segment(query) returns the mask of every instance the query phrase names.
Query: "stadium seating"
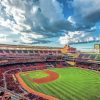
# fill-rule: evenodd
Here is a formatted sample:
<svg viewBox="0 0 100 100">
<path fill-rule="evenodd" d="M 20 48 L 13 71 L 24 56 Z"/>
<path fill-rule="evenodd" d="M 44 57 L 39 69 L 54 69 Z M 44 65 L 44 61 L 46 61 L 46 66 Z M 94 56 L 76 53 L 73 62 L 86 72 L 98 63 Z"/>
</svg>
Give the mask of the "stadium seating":
<svg viewBox="0 0 100 100">
<path fill-rule="evenodd" d="M 100 61 L 100 55 L 97 55 L 95 59 L 96 61 Z"/>
<path fill-rule="evenodd" d="M 62 68 L 70 66 L 69 64 L 64 61 L 66 60 L 61 58 L 63 58 L 60 54 L 62 53 L 59 51 L 52 50 L 54 51 L 48 50 L 0 50 L 0 85 L 1 87 L 5 87 L 5 84 L 3 83 L 6 83 L 6 86 L 8 90 L 13 91 L 13 92 L 18 94 L 22 94 L 27 98 L 30 100 L 47 100 L 42 97 L 40 97 L 37 95 L 26 92 L 20 85 L 17 80 L 15 76 L 16 73 L 21 71 L 23 72 L 35 70 L 41 70 L 49 68 Z M 100 64 L 94 64 L 96 63 L 92 61 L 100 61 L 100 55 L 94 54 L 85 54 L 83 53 L 79 55 L 78 58 L 74 59 L 76 62 L 76 66 L 79 67 L 89 69 L 100 71 L 100 67 L 99 69 Z M 22 100 L 26 100 L 28 99 L 24 99 Z M 67 59 L 68 61 L 68 56 Z"/>
<path fill-rule="evenodd" d="M 100 61 L 100 54 L 80 54 L 78 58 L 74 61 L 76 61 L 76 66 L 79 67 L 83 68 L 90 69 L 98 71 L 100 71 L 100 63 L 97 61 Z"/>
<path fill-rule="evenodd" d="M 28 100 L 34 100 L 32 99 L 39 100 L 47 100 L 34 94 L 28 93 L 25 92 L 16 79 L 15 74 L 16 73 L 20 71 L 24 71 L 22 72 L 36 70 L 40 70 L 48 68 L 49 65 L 53 65 L 54 67 L 61 68 L 66 67 L 67 65 L 66 63 L 61 61 L 59 62 L 60 61 L 56 62 L 52 62 L 48 61 L 50 62 L 43 62 L 35 63 L 17 64 L 12 65 L 0 66 L 0 86 L 5 87 L 4 81 L 5 83 L 6 81 L 6 86 L 8 90 L 13 91 L 15 93 L 20 94 L 18 95 L 22 94 L 26 94 L 24 96 L 28 98 L 30 99 Z M 5 75 L 2 74 L 5 73 Z M 4 79 L 5 76 L 5 81 Z"/>
<path fill-rule="evenodd" d="M 87 59 L 92 60 L 96 60 L 100 61 L 100 54 L 80 54 L 78 57 L 78 59 Z"/>
</svg>

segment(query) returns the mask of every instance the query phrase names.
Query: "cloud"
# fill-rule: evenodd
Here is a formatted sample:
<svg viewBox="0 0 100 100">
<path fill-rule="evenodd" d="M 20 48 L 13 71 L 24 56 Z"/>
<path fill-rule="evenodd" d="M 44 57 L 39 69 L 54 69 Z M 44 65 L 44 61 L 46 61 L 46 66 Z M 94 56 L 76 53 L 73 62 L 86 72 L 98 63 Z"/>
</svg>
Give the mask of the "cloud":
<svg viewBox="0 0 100 100">
<path fill-rule="evenodd" d="M 100 30 L 100 29 L 97 25 L 96 27 L 96 23 L 100 21 L 100 8 L 99 3 L 100 5 L 100 0 L 74 0 L 72 3 L 74 11 L 74 14 L 73 15 L 68 17 L 67 20 L 72 26 L 71 28 L 73 29 L 69 30 L 67 31 L 69 32 L 65 33 L 65 35 L 60 37 L 59 40 L 59 41 L 61 44 L 76 43 L 81 43 L 95 41 L 100 41 L 100 35 L 96 35 L 95 31 L 98 30 Z"/>
<path fill-rule="evenodd" d="M 99 3 L 100 5 L 100 0 L 74 0 L 73 2 L 74 14 L 73 19 L 76 20 L 77 24 L 81 24 L 79 25 L 83 26 L 81 25 L 89 27 L 90 25 L 90 27 L 94 25 L 96 25 L 94 24 L 98 21 L 100 21 L 100 8 Z"/>
<path fill-rule="evenodd" d="M 75 11 L 77 11 L 78 10 L 79 12 L 75 12 L 77 16 L 77 14 L 78 13 L 78 15 L 81 15 L 81 17 L 85 18 L 86 16 L 91 15 L 91 14 L 100 10 L 100 5 L 99 7 L 100 0 L 95 0 L 97 1 L 92 0 L 86 1 L 88 0 L 80 0 L 82 1 L 78 0 L 76 0 L 72 3 L 74 3 Z M 97 14 L 99 15 L 98 12 Z M 78 8 L 78 7 L 79 7 L 80 8 Z"/>
<path fill-rule="evenodd" d="M 14 26 L 10 28 L 13 30 L 19 31 L 19 33 L 22 33 L 23 31 L 30 32 L 37 32 L 37 31 L 41 33 L 42 35 L 44 31 L 47 32 L 52 32 L 53 35 L 53 32 L 57 32 L 63 29 L 61 25 L 61 28 L 57 27 L 57 24 L 62 21 L 63 22 L 64 22 L 64 16 L 62 12 L 62 9 L 59 2 L 56 0 L 28 0 L 30 1 L 26 0 L 23 1 L 19 0 L 2 0 L 1 2 L 1 6 L 4 7 L 3 10 L 4 13 L 5 11 L 6 16 L 12 16 L 12 19 L 9 21 L 13 22 L 13 24 Z M 54 28 L 54 24 L 55 26 L 57 28 Z M 64 24 L 65 24 L 65 23 L 61 23 Z M 6 20 L 5 21 L 6 23 Z"/>
<path fill-rule="evenodd" d="M 36 39 L 44 38 L 43 37 L 42 35 L 38 35 L 35 33 L 33 33 L 29 34 L 25 33 L 23 34 L 22 34 L 20 38 L 21 42 L 25 43 L 29 43 L 27 44 L 31 43 L 30 44 L 38 41 Z"/>
<path fill-rule="evenodd" d="M 68 33 L 63 36 L 62 35 L 59 39 L 60 44 L 64 44 L 63 45 L 67 44 L 71 44 L 82 43 L 96 41 L 100 41 L 100 36 L 96 37 L 98 36 L 93 36 L 93 33 L 89 32 L 84 31 L 86 32 L 82 31 L 77 31 L 71 32 L 69 31 Z"/>
<path fill-rule="evenodd" d="M 64 45 L 69 43 L 69 39 L 68 35 L 64 35 L 66 36 L 61 36 L 59 39 L 60 44 Z"/>
<path fill-rule="evenodd" d="M 49 1 L 45 0 L 40 0 L 40 8 L 43 14 L 44 16 L 45 14 L 45 18 L 46 16 L 49 20 L 50 18 L 50 22 L 55 22 L 61 20 L 65 19 L 64 18 L 63 10 L 60 3 L 56 0 L 47 0 Z M 48 12 L 49 12 L 49 13 L 48 14 Z"/>
<path fill-rule="evenodd" d="M 88 41 L 93 41 L 97 39 L 95 35 L 93 34 L 97 29 L 98 28 L 94 25 L 99 21 L 100 21 L 100 8 L 99 3 L 100 5 L 100 0 L 74 0 L 70 2 L 70 7 L 73 7 L 73 15 L 71 15 L 67 18 L 65 18 L 63 11 L 68 9 L 62 9 L 64 8 L 64 4 L 62 4 L 58 1 L 60 0 L 1 0 L 0 3 L 0 26 L 2 26 L 7 30 L 8 28 L 11 32 L 12 33 L 17 33 L 14 35 L 18 34 L 18 39 L 16 40 L 22 43 L 26 43 L 30 44 L 35 43 L 47 43 L 52 41 L 52 38 L 57 37 L 59 40 L 61 44 L 72 43 Z M 11 34 L 8 35 L 11 36 Z"/>
<path fill-rule="evenodd" d="M 44 44 L 52 42 L 51 41 L 42 39 L 39 39 L 27 37 L 25 36 L 26 37 L 21 36 L 20 39 L 21 43 L 26 44 Z"/>
<path fill-rule="evenodd" d="M 0 12 L 1 10 L 0 19 L 0 25 L 6 28 L 9 28 L 13 33 L 20 34 L 19 41 L 21 40 L 22 41 L 26 43 L 33 43 L 33 41 L 37 41 L 34 39 L 44 39 L 48 38 L 57 37 L 61 36 L 63 31 L 68 30 L 66 29 L 71 29 L 72 26 L 71 25 L 68 21 L 67 23 L 64 17 L 63 10 L 63 9 L 62 5 L 56 0 L 22 0 L 4 0 L 0 1 Z"/>
<path fill-rule="evenodd" d="M 20 35 L 18 34 L 16 34 L 10 31 L 9 28 L 5 28 L 1 26 L 0 27 L 0 43 L 3 44 L 20 44 L 20 39 L 19 41 Z"/>
<path fill-rule="evenodd" d="M 62 35 L 59 39 L 59 42 L 62 44 L 68 44 L 72 42 L 74 43 L 79 41 L 80 39 L 81 41 L 80 37 L 84 37 L 85 35 L 85 33 L 83 32 L 77 31 L 73 32 L 69 31 L 68 33 L 63 36 Z"/>
</svg>

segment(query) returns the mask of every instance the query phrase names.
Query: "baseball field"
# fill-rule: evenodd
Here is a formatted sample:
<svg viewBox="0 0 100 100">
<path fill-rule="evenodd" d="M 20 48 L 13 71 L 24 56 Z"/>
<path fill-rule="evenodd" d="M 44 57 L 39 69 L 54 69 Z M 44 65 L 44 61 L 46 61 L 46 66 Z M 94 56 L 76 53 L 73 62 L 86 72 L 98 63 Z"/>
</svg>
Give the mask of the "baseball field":
<svg viewBox="0 0 100 100">
<path fill-rule="evenodd" d="M 61 100 L 100 100 L 100 72 L 98 72 L 90 70 L 83 69 L 77 68 L 53 68 L 51 69 L 42 70 L 34 71 L 22 72 L 19 74 L 21 79 L 22 79 L 25 84 L 33 90 L 38 92 L 41 93 L 52 96 L 53 97 L 57 98 Z"/>
</svg>

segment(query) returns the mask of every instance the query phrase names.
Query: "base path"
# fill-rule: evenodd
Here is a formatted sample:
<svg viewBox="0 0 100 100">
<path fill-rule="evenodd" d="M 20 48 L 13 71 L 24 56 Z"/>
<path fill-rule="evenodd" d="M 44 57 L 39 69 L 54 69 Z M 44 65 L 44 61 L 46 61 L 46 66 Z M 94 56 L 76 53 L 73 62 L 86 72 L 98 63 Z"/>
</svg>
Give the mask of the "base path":
<svg viewBox="0 0 100 100">
<path fill-rule="evenodd" d="M 44 73 L 48 74 L 48 76 L 43 78 L 35 79 L 32 81 L 38 84 L 47 83 L 55 80 L 59 78 L 59 74 L 55 72 L 49 70 L 45 70 Z"/>
<path fill-rule="evenodd" d="M 38 92 L 32 89 L 28 86 L 26 84 L 22 79 L 20 76 L 20 73 L 18 73 L 17 72 L 16 77 L 21 86 L 30 93 L 37 95 L 44 98 L 48 100 L 59 100 L 59 99 L 45 94 Z M 50 71 L 49 71 L 50 74 L 52 72 Z M 37 82 L 40 83 L 40 81 Z M 48 71 L 46 71 L 47 72 L 48 74 Z M 53 77 L 55 77 L 54 75 Z M 42 79 L 42 78 L 41 77 L 41 79 Z"/>
</svg>

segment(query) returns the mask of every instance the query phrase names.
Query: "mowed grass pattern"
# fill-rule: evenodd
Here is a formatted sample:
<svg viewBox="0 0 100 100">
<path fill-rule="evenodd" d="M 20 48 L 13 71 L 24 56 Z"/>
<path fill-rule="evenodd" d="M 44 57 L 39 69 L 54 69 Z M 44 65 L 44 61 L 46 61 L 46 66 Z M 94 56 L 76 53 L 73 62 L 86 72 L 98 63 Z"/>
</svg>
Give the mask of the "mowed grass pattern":
<svg viewBox="0 0 100 100">
<path fill-rule="evenodd" d="M 100 100 L 100 73 L 95 71 L 82 69 L 78 68 L 56 68 L 52 69 L 49 70 L 52 70 L 58 73 L 59 74 L 59 78 L 56 80 L 55 81 L 44 84 L 38 84 L 34 83 L 30 80 L 25 75 L 21 75 L 22 78 L 27 85 L 33 89 L 39 92 L 45 93 L 45 94 L 53 96 L 60 99 L 61 100 Z M 29 75 L 31 75 L 30 77 L 34 76 L 34 70 L 32 75 L 32 73 Z M 39 71 L 41 72 L 40 77 L 41 77 L 43 73 L 44 75 L 43 71 Z"/>
</svg>

